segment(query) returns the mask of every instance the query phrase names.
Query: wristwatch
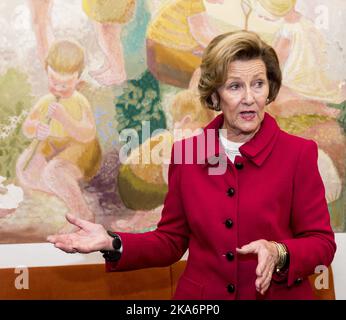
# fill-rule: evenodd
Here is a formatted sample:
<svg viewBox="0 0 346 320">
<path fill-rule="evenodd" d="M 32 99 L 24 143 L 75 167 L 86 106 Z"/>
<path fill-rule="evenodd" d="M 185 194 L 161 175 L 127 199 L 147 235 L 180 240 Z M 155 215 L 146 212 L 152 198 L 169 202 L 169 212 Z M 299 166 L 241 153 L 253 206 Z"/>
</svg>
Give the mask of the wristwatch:
<svg viewBox="0 0 346 320">
<path fill-rule="evenodd" d="M 121 256 L 121 252 L 119 251 L 122 246 L 122 242 L 120 236 L 115 233 L 111 231 L 108 230 L 107 233 L 113 238 L 112 243 L 114 250 L 101 250 L 100 252 L 102 253 L 105 260 L 111 262 L 115 262 L 119 260 Z"/>
</svg>

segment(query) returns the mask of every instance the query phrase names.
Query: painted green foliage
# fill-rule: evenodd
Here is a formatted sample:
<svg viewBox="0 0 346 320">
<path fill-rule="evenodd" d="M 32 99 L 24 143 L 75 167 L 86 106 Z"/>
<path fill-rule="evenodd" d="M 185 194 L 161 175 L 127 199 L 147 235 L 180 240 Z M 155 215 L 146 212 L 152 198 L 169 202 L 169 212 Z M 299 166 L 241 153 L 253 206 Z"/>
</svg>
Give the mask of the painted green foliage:
<svg viewBox="0 0 346 320">
<path fill-rule="evenodd" d="M 31 88 L 26 75 L 14 69 L 10 69 L 0 77 L 0 162 L 0 175 L 11 179 L 15 177 L 15 164 L 18 157 L 25 148 L 29 145 L 30 141 L 24 137 L 21 131 L 21 127 L 29 109 L 31 108 L 33 100 L 31 93 Z"/>
<path fill-rule="evenodd" d="M 142 76 L 137 80 L 132 80 L 128 81 L 128 87 L 124 89 L 124 93 L 116 100 L 116 118 L 118 125 L 118 131 L 121 132 L 122 130 L 131 128 L 136 130 L 138 134 L 140 143 L 144 143 L 142 136 L 142 121 L 150 121 L 150 135 L 155 130 L 160 128 L 165 129 L 166 127 L 166 118 L 161 104 L 159 83 L 152 75 L 149 71 L 145 71 Z M 145 139 L 150 137 L 143 137 Z"/>
</svg>

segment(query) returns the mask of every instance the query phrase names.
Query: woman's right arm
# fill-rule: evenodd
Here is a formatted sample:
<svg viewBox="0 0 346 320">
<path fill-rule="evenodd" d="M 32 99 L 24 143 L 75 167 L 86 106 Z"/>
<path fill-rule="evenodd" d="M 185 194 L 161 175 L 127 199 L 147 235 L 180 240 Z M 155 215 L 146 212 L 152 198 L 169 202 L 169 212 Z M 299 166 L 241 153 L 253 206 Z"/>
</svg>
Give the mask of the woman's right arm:
<svg viewBox="0 0 346 320">
<path fill-rule="evenodd" d="M 168 179 L 168 192 L 165 199 L 161 218 L 156 230 L 140 234 L 122 233 L 116 233 L 121 237 L 122 241 L 123 251 L 120 259 L 112 270 L 117 271 L 134 270 L 134 269 L 154 267 L 162 267 L 170 265 L 180 259 L 188 248 L 190 230 L 186 218 L 182 201 L 180 183 L 181 165 L 174 163 L 174 152 L 175 146 L 173 146 L 171 157 L 171 162 L 169 166 Z"/>
<path fill-rule="evenodd" d="M 156 230 L 144 233 L 131 233 L 115 232 L 120 236 L 122 243 L 122 251 L 120 259 L 115 262 L 106 262 L 106 271 L 125 271 L 153 267 L 161 267 L 170 265 L 180 259 L 188 248 L 190 230 L 186 219 L 181 196 L 180 181 L 180 177 L 181 165 L 174 164 L 174 146 L 173 146 L 170 166 L 168 176 L 168 192 L 165 199 L 164 206 L 161 219 Z M 111 239 L 102 225 L 93 223 L 71 216 L 67 216 L 68 221 L 79 227 L 79 231 L 71 234 L 52 235 L 46 239 L 58 248 L 69 253 L 76 253 L 74 252 L 87 253 L 103 250 L 112 250 Z"/>
</svg>

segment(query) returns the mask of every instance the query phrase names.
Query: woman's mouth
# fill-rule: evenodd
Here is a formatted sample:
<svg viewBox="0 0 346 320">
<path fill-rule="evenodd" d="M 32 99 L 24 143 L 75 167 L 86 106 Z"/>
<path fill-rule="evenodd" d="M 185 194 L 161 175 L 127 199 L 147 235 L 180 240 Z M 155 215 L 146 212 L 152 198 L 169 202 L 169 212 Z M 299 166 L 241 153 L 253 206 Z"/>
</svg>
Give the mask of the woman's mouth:
<svg viewBox="0 0 346 320">
<path fill-rule="evenodd" d="M 244 112 L 240 112 L 240 116 L 243 120 L 248 121 L 249 121 L 253 120 L 256 116 L 256 112 L 254 111 L 242 111 Z"/>
</svg>

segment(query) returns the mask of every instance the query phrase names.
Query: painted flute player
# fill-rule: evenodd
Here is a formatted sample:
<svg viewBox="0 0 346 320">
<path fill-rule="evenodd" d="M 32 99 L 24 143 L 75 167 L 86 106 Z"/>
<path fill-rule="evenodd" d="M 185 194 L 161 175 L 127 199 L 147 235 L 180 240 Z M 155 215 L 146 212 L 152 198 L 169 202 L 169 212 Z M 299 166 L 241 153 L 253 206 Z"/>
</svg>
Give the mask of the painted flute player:
<svg viewBox="0 0 346 320">
<path fill-rule="evenodd" d="M 77 89 L 84 66 L 84 50 L 75 42 L 68 40 L 55 41 L 50 48 L 46 61 L 49 89 L 50 93 L 40 98 L 27 117 L 23 125 L 23 134 L 34 140 L 25 151 L 19 157 L 16 168 L 17 177 L 21 186 L 28 192 L 36 190 L 52 194 L 64 201 L 70 213 L 89 221 L 94 221 L 94 215 L 88 207 L 84 199 L 78 183 L 81 179 L 88 180 L 95 175 L 99 167 L 101 159 L 101 149 L 96 134 L 96 127 L 92 111 L 88 101 Z M 75 230 L 69 224 L 60 231 Z"/>
</svg>

